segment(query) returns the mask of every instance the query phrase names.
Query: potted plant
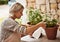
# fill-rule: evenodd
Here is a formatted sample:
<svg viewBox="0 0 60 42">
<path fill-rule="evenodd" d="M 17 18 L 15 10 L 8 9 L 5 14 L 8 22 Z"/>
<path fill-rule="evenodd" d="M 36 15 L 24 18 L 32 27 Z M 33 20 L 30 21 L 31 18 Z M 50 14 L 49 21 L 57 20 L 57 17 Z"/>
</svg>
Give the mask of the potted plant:
<svg viewBox="0 0 60 42">
<path fill-rule="evenodd" d="M 51 16 L 53 15 L 47 16 L 50 14 L 46 14 L 45 17 L 46 17 L 44 22 L 46 22 L 46 30 L 45 28 L 46 34 L 48 39 L 52 40 L 56 39 L 57 31 L 58 28 L 57 21 L 58 23 L 57 19 L 56 19 L 52 17 Z"/>
<path fill-rule="evenodd" d="M 34 9 L 31 7 L 30 7 L 27 12 L 29 13 L 27 13 L 28 15 L 28 20 L 29 20 L 28 24 L 33 25 L 34 25 L 42 21 L 42 18 L 41 13 L 39 9 Z"/>
</svg>

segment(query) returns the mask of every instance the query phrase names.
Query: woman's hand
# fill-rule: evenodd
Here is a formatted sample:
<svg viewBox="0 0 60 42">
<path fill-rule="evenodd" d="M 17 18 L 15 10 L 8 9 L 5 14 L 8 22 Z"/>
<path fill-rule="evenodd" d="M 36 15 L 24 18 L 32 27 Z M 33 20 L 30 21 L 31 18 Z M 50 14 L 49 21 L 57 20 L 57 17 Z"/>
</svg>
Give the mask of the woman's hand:
<svg viewBox="0 0 60 42">
<path fill-rule="evenodd" d="M 40 22 L 37 24 L 39 27 L 43 27 L 45 30 L 46 26 L 46 23 L 44 22 Z"/>
</svg>

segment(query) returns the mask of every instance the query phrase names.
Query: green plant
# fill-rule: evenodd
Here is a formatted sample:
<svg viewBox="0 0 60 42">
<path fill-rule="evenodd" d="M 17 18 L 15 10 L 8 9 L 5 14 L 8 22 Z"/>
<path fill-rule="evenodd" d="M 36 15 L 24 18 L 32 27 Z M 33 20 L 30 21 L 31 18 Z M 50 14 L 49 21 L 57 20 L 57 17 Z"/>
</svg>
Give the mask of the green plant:
<svg viewBox="0 0 60 42">
<path fill-rule="evenodd" d="M 44 15 L 45 17 L 44 22 L 46 22 L 46 26 L 45 31 L 48 39 L 51 40 L 55 40 L 56 38 L 58 26 L 57 23 L 59 22 L 57 20 L 59 19 L 54 18 L 54 15 L 56 14 L 46 14 Z"/>
<path fill-rule="evenodd" d="M 58 23 L 57 19 L 53 18 L 52 15 L 46 14 L 45 13 L 45 18 L 44 22 L 46 22 L 46 27 L 52 27 L 57 26 L 57 21 Z"/>
<path fill-rule="evenodd" d="M 39 9 L 35 9 L 31 8 L 28 10 L 28 18 L 31 25 L 34 25 L 42 21 L 42 16 L 40 15 L 41 13 Z"/>
<path fill-rule="evenodd" d="M 0 5 L 7 4 L 8 4 L 8 0 L 0 0 Z"/>
<path fill-rule="evenodd" d="M 57 20 L 55 19 L 51 20 L 53 21 L 46 20 L 46 27 L 53 27 L 57 25 Z"/>
</svg>

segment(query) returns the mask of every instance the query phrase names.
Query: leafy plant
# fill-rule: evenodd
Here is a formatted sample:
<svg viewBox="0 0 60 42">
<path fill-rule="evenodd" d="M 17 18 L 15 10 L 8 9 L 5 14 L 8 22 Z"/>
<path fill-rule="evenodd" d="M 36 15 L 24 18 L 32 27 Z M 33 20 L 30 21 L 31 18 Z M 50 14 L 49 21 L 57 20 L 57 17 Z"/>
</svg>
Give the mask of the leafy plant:
<svg viewBox="0 0 60 42">
<path fill-rule="evenodd" d="M 56 26 L 58 21 L 56 21 L 58 20 L 52 17 L 51 16 L 53 15 L 45 14 L 45 18 L 44 22 L 46 22 L 46 27 L 52 27 Z M 49 15 L 49 16 L 48 17 L 48 15 Z"/>
<path fill-rule="evenodd" d="M 39 14 L 41 14 L 40 10 L 31 8 L 28 10 L 28 18 L 31 25 L 34 25 L 42 21 L 42 16 Z"/>
<path fill-rule="evenodd" d="M 0 0 L 0 5 L 7 4 L 8 4 L 8 0 Z"/>
<path fill-rule="evenodd" d="M 46 20 L 46 27 L 53 27 L 57 25 L 57 20 L 55 19 L 51 20 L 53 21 Z"/>
</svg>

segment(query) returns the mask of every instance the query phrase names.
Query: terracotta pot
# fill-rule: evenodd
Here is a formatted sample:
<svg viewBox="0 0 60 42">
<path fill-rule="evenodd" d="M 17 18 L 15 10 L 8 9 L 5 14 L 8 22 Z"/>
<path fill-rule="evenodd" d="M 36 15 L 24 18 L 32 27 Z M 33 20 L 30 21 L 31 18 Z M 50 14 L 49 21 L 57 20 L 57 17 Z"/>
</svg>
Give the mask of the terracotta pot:
<svg viewBox="0 0 60 42">
<path fill-rule="evenodd" d="M 47 37 L 49 40 L 53 40 L 56 39 L 57 32 L 58 26 L 54 26 L 56 27 L 49 27 L 45 29 Z"/>
</svg>

